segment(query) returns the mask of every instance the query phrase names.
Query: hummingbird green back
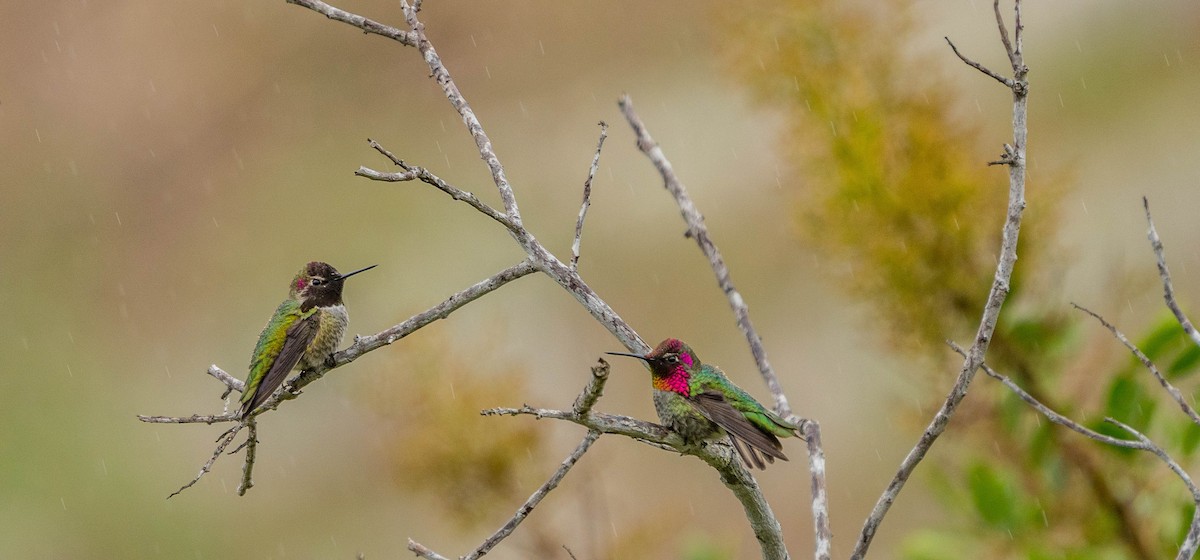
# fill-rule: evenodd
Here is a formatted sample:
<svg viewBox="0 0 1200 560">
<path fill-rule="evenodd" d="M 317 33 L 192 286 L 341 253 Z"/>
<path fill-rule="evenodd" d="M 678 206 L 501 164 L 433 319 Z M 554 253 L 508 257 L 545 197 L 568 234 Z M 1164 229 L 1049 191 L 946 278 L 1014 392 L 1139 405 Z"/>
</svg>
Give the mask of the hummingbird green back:
<svg viewBox="0 0 1200 560">
<path fill-rule="evenodd" d="M 761 469 L 776 459 L 786 460 L 779 437 L 798 436 L 799 427 L 767 409 L 747 393 L 729 380 L 719 368 L 701 362 L 693 350 L 680 340 L 668 338 L 647 355 L 608 353 L 635 357 L 646 362 L 651 371 L 655 407 L 661 421 L 689 443 L 728 436 L 730 441 L 748 466 Z"/>
</svg>

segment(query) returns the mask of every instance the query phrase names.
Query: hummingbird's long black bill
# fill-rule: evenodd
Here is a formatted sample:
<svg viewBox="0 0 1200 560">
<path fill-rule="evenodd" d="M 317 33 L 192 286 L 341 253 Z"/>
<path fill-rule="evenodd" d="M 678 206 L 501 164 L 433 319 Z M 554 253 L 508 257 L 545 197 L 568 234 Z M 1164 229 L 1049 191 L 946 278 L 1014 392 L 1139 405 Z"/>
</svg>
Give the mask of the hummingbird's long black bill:
<svg viewBox="0 0 1200 560">
<path fill-rule="evenodd" d="M 614 352 L 607 352 L 605 353 L 611 355 L 624 356 L 631 357 L 639 359 L 643 361 L 648 361 L 644 356 L 637 354 L 632 353 Z"/>
<path fill-rule="evenodd" d="M 373 265 L 348 273 L 339 275 L 338 280 L 343 280 L 349 277 L 374 268 L 379 265 Z"/>
</svg>

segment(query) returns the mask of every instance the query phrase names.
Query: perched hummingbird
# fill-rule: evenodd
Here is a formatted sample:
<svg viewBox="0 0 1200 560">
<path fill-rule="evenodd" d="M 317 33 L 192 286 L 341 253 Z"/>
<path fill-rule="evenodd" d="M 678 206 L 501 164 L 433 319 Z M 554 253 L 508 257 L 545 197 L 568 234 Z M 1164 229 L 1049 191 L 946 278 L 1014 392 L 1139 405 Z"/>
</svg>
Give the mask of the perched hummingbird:
<svg viewBox="0 0 1200 560">
<path fill-rule="evenodd" d="M 647 363 L 651 371 L 656 412 L 663 424 L 681 436 L 687 444 L 693 444 L 727 435 L 746 465 L 753 468 L 763 469 L 776 458 L 786 460 L 779 437 L 799 436 L 799 427 L 767 409 L 742 389 L 731 382 L 719 368 L 701 362 L 693 350 L 679 339 L 667 338 L 647 355 L 612 352 L 607 354 L 635 357 Z"/>
<path fill-rule="evenodd" d="M 342 300 L 344 279 L 375 267 L 374 265 L 342 275 L 328 263 L 313 261 L 304 266 L 291 282 L 288 298 L 281 303 L 261 333 L 254 351 L 241 400 L 243 417 L 269 398 L 293 369 L 309 369 L 317 367 L 326 362 L 339 345 L 348 322 L 348 315 Z"/>
</svg>

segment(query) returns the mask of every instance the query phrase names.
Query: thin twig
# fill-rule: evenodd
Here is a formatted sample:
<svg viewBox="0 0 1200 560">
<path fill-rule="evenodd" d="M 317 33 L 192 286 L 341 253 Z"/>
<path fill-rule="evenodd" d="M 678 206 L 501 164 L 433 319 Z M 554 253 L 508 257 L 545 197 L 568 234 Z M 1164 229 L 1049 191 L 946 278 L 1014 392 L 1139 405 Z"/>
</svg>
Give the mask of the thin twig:
<svg viewBox="0 0 1200 560">
<path fill-rule="evenodd" d="M 1002 16 L 999 4 L 999 0 L 994 0 L 993 4 L 993 8 L 1001 40 L 1004 46 L 1012 68 L 1015 72 L 1019 66 L 1017 54 L 1012 44 L 1005 24 Z M 1016 2 L 1016 9 L 1019 10 L 1020 2 Z"/>
<path fill-rule="evenodd" d="M 174 492 L 167 496 L 167 500 L 177 495 L 196 484 L 202 477 L 210 471 L 213 465 L 236 435 L 244 424 L 238 424 L 224 434 L 212 455 L 205 463 L 197 474 L 191 481 L 184 485 Z"/>
<path fill-rule="evenodd" d="M 693 238 L 709 261 L 721 289 L 727 296 L 738 326 L 746 338 L 757 366 L 775 400 L 776 411 L 786 418 L 792 416 L 792 409 L 765 352 L 762 342 L 751 321 L 748 308 L 741 295 L 734 286 L 724 259 L 709 235 L 702 216 L 659 145 L 653 140 L 644 124 L 635 111 L 630 97 L 626 95 L 619 100 L 620 107 L 637 138 L 637 146 L 650 160 L 664 180 L 664 187 L 673 195 L 688 228 L 685 236 Z"/>
<path fill-rule="evenodd" d="M 1185 414 L 1195 423 L 1200 425 L 1200 416 L 1188 402 L 1182 392 L 1169 382 L 1148 357 L 1119 330 L 1100 315 L 1075 303 L 1070 303 L 1073 307 L 1091 316 L 1100 322 L 1119 341 L 1126 347 L 1145 368 L 1149 370 L 1159 383 L 1177 403 Z"/>
<path fill-rule="evenodd" d="M 1008 377 L 998 373 L 985 363 L 980 366 L 986 374 L 1006 386 L 1021 399 L 1053 423 L 1061 425 L 1094 440 L 1110 445 L 1119 447 L 1141 449 L 1139 442 L 1117 438 L 1096 432 L 1066 417 L 1059 414 L 1043 404 L 1023 389 Z M 953 341 L 947 341 L 948 345 L 956 352 L 965 357 L 967 352 Z"/>
<path fill-rule="evenodd" d="M 510 230 L 514 228 L 512 221 L 503 213 L 483 202 L 474 194 L 454 186 L 445 181 L 425 168 L 408 164 L 384 148 L 374 140 L 368 139 L 369 145 L 387 157 L 395 164 L 401 167 L 405 171 L 398 173 L 381 172 L 362 166 L 354 172 L 355 175 L 378 181 L 397 182 L 420 180 L 441 190 L 456 200 L 465 202 L 480 212 L 498 222 Z"/>
<path fill-rule="evenodd" d="M 410 538 L 408 538 L 407 549 L 416 554 L 416 556 L 430 560 L 448 560 L 447 558 L 429 549 L 423 545 Z"/>
<path fill-rule="evenodd" d="M 408 32 L 395 28 L 337 8 L 318 0 L 285 0 L 289 3 L 301 6 L 320 13 L 331 19 L 345 23 L 359 28 L 366 33 L 380 35 L 397 41 L 407 46 L 416 46 L 417 42 L 416 35 L 410 31 Z"/>
<path fill-rule="evenodd" d="M 608 378 L 610 370 L 609 364 L 601 357 L 597 364 L 591 368 L 592 378 L 581 393 L 576 399 L 572 406 L 572 412 L 578 416 L 585 416 L 589 414 L 592 408 L 602 394 L 604 386 Z"/>
<path fill-rule="evenodd" d="M 519 226 L 523 224 L 515 195 L 491 141 L 479 120 L 443 64 L 436 50 L 425 34 L 424 24 L 417 18 L 417 12 L 403 0 L 400 6 L 416 40 L 416 44 L 429 68 L 432 76 L 442 89 L 444 93 L 459 114 L 475 142 L 480 155 L 491 172 L 492 177 L 502 199 L 506 214 L 513 224 Z"/>
<path fill-rule="evenodd" d="M 961 61 L 1003 84 L 1010 89 L 1014 87 L 1013 79 L 1007 78 L 968 58 L 961 53 L 953 42 L 948 37 L 944 37 L 954 53 Z"/>
<path fill-rule="evenodd" d="M 160 423 L 183 424 L 201 423 L 209 425 L 217 423 L 237 421 L 239 417 L 237 412 L 216 415 L 194 415 L 183 417 L 136 415 L 140 421 L 148 423 Z"/>
<path fill-rule="evenodd" d="M 562 463 L 553 475 L 529 497 L 508 522 L 483 542 L 471 553 L 465 556 L 463 560 L 475 560 L 486 554 L 501 541 L 512 533 L 550 491 L 557 487 L 560 482 L 601 434 L 598 430 L 589 430 L 577 447 Z"/>
<path fill-rule="evenodd" d="M 1195 344 L 1200 345 L 1200 334 L 1178 304 L 1176 300 L 1173 285 L 1166 261 L 1163 244 L 1156 230 L 1149 208 L 1147 197 L 1142 197 L 1148 225 L 1148 237 L 1156 257 L 1158 270 L 1163 286 L 1165 303 L 1180 324 L 1185 332 Z"/>
<path fill-rule="evenodd" d="M 248 436 L 245 444 L 246 450 L 246 456 L 243 467 L 243 472 L 241 480 L 237 489 L 237 494 L 242 497 L 253 485 L 252 473 L 256 458 L 257 438 L 257 423 L 255 418 L 251 417 L 246 424 L 248 428 Z"/>
<path fill-rule="evenodd" d="M 574 241 L 572 245 L 572 257 L 570 265 L 572 270 L 577 270 L 580 257 L 581 239 L 584 221 L 590 205 L 591 185 L 598 168 L 599 160 L 603 144 L 607 136 L 608 125 L 603 121 L 599 121 L 601 131 L 593 159 L 589 168 L 588 175 L 584 183 L 583 197 L 576 225 Z"/>
<path fill-rule="evenodd" d="M 242 392 L 244 389 L 244 382 L 226 372 L 213 363 L 209 367 L 206 373 L 224 383 L 230 391 Z M 221 397 L 223 398 L 229 394 L 227 393 Z"/>
<path fill-rule="evenodd" d="M 958 406 L 964 398 L 991 342 L 1001 310 L 1010 290 L 1010 284 L 1017 257 L 1017 248 L 1023 211 L 1026 205 L 1025 198 L 1028 96 L 1028 87 L 1025 77 L 1027 71 L 1021 55 L 1017 53 L 1014 66 L 1019 69 L 1011 80 L 1000 79 L 1013 93 L 1012 125 L 1013 129 L 1012 155 L 1009 167 L 1009 196 L 999 257 L 993 280 L 972 345 L 967 352 L 955 383 L 945 400 L 917 442 L 902 462 L 895 476 L 881 495 L 865 522 L 850 560 L 863 560 L 880 524 L 915 469 L 935 442 L 946 429 Z M 962 61 L 982 71 L 986 70 L 963 57 L 951 43 L 952 48 Z"/>
</svg>

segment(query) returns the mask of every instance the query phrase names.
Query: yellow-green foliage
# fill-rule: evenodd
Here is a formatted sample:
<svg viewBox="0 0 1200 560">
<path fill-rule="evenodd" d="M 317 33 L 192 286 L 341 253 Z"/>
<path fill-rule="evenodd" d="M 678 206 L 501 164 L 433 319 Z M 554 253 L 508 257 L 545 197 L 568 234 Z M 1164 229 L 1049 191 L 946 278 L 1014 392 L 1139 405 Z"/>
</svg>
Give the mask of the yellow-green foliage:
<svg viewBox="0 0 1200 560">
<path fill-rule="evenodd" d="M 903 7 L 879 3 L 862 9 L 833 1 L 755 3 L 732 10 L 736 66 L 755 92 L 773 108 L 782 108 L 787 118 L 784 152 L 796 166 L 796 186 L 804 187 L 799 213 L 803 234 L 815 242 L 825 262 L 853 291 L 871 301 L 902 342 L 937 342 L 963 332 L 985 298 L 999 243 L 999 232 L 1007 191 L 1007 175 L 1002 168 L 987 168 L 974 126 L 966 126 L 954 119 L 952 89 L 935 75 L 904 59 L 905 13 Z"/>
<path fill-rule="evenodd" d="M 896 349 L 924 359 L 948 355 L 941 347 L 945 338 L 963 339 L 975 330 L 994 271 L 1008 191 L 1007 168 L 985 166 L 1011 137 L 995 138 L 985 148 L 974 126 L 956 119 L 955 88 L 909 51 L 906 2 L 864 3 L 810 0 L 731 4 L 721 16 L 728 26 L 731 65 L 764 105 L 784 117 L 781 151 L 793 166 L 799 230 L 850 295 L 870 305 L 874 326 L 890 334 Z M 1167 472 L 1140 453 L 1105 448 L 1038 418 L 1032 408 L 981 375 L 939 447 L 951 448 L 922 469 L 954 520 L 949 527 L 930 528 L 911 536 L 901 554 L 904 558 L 1143 558 L 1172 556 L 1190 516 L 1190 501 Z M 1056 265 L 1037 257 L 1055 247 L 1050 224 L 1058 193 L 1052 181 L 1030 182 L 1014 284 L 987 359 L 1054 409 L 1076 418 L 1113 416 L 1174 444 L 1177 452 L 1190 458 L 1200 446 L 1200 432 L 1172 407 L 1154 406 L 1161 393 L 1140 365 L 1126 364 L 1084 372 L 1068 371 L 1081 346 L 1062 310 L 1038 304 L 1054 286 L 1022 282 L 1033 270 L 1048 276 Z M 1178 325 L 1168 320 L 1143 341 L 1174 376 L 1192 375 L 1200 362 L 1200 352 L 1183 340 Z M 1103 391 L 1099 405 L 1081 398 L 1080 384 Z M 963 66 L 961 79 L 978 79 L 976 71 Z M 988 118 L 1007 117 L 1008 107 L 998 107 Z M 1093 427 L 1118 435 L 1113 428 L 1095 420 Z M 945 375 L 927 391 L 944 391 Z"/>
<path fill-rule="evenodd" d="M 497 511 L 508 511 L 522 502 L 533 487 L 521 474 L 541 471 L 530 466 L 544 464 L 538 460 L 544 429 L 540 424 L 479 416 L 482 409 L 519 403 L 530 396 L 518 369 L 497 364 L 485 349 L 456 347 L 438 339 L 423 338 L 420 342 L 412 341 L 394 361 L 394 376 L 383 386 L 372 386 L 368 400 L 391 428 L 383 430 L 384 448 L 391 461 L 396 485 L 425 492 L 448 511 L 446 516 L 466 529 L 485 519 L 494 519 Z"/>
</svg>

